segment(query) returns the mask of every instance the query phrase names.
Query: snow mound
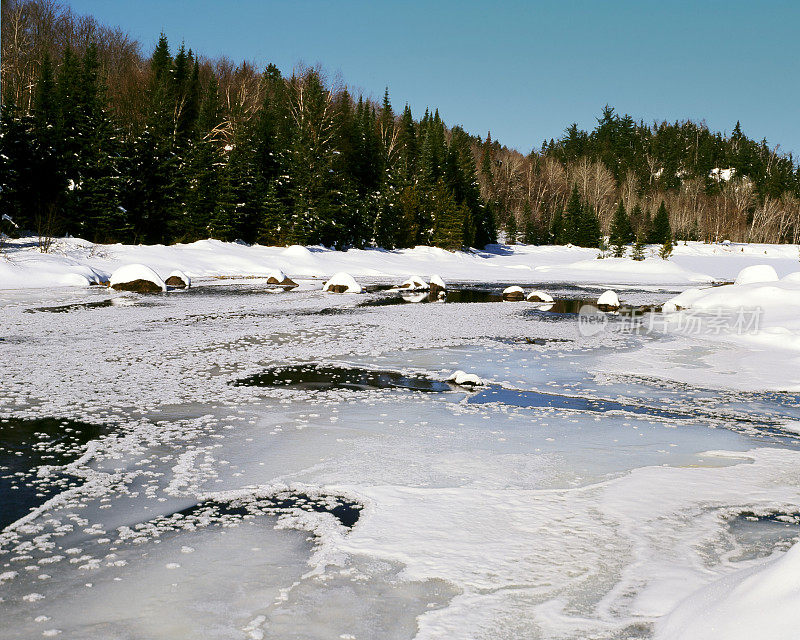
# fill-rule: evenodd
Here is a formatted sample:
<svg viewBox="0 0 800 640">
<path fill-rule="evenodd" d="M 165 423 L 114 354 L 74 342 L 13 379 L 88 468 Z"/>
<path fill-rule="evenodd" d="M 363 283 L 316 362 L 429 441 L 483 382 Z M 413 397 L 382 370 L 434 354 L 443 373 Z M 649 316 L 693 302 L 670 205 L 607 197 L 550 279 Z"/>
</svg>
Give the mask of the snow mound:
<svg viewBox="0 0 800 640">
<path fill-rule="evenodd" d="M 350 274 L 343 272 L 337 273 L 323 285 L 323 290 L 327 292 L 342 293 L 362 293 L 363 289 Z"/>
<path fill-rule="evenodd" d="M 181 288 L 189 288 L 191 285 L 191 279 L 186 273 L 180 270 L 173 270 L 165 280 L 165 285 Z"/>
<path fill-rule="evenodd" d="M 735 280 L 735 285 L 743 285 L 755 283 L 774 282 L 779 280 L 778 276 L 773 266 L 760 264 L 746 267 L 739 272 Z"/>
<path fill-rule="evenodd" d="M 404 290 L 411 291 L 424 291 L 429 289 L 429 285 L 419 276 L 411 276 L 405 281 L 401 284 L 399 288 Z"/>
<path fill-rule="evenodd" d="M 597 302 L 598 306 L 604 306 L 617 308 L 620 306 L 620 302 L 618 296 L 615 291 L 611 290 L 607 290 L 598 298 Z"/>
<path fill-rule="evenodd" d="M 282 254 L 286 256 L 300 258 L 311 258 L 312 254 L 307 248 L 300 245 L 292 245 L 282 251 Z"/>
<path fill-rule="evenodd" d="M 443 279 L 437 274 L 430 275 L 430 289 L 435 292 L 436 291 L 446 291 L 447 286 Z"/>
<path fill-rule="evenodd" d="M 166 291 L 166 284 L 155 271 L 146 265 L 138 264 L 129 264 L 121 267 L 113 272 L 109 281 L 109 286 L 116 289 L 124 289 L 138 282 L 149 283 L 153 284 L 153 289 L 157 288 L 162 291 Z"/>
<path fill-rule="evenodd" d="M 800 283 L 800 272 L 793 272 L 788 274 L 781 279 L 782 282 L 796 283 Z"/>
<path fill-rule="evenodd" d="M 479 386 L 484 384 L 484 382 L 478 375 L 467 373 L 461 370 L 456 370 L 447 380 L 453 382 L 457 385 L 464 386 Z"/>
<path fill-rule="evenodd" d="M 504 300 L 511 301 L 515 301 L 524 300 L 525 296 L 524 291 L 521 287 L 517 286 L 510 286 L 503 290 L 502 295 Z"/>
<path fill-rule="evenodd" d="M 527 297 L 528 302 L 539 302 L 550 303 L 554 302 L 554 298 L 547 293 L 539 290 L 533 290 Z"/>
<path fill-rule="evenodd" d="M 726 640 L 750 640 L 754 638 L 767 638 L 771 640 L 791 640 L 797 638 L 800 624 L 800 545 L 796 544 L 785 554 L 762 565 L 750 568 L 725 577 L 691 595 L 679 605 L 657 625 L 656 639 L 661 640 L 705 640 L 711 638 L 718 638 Z"/>
</svg>

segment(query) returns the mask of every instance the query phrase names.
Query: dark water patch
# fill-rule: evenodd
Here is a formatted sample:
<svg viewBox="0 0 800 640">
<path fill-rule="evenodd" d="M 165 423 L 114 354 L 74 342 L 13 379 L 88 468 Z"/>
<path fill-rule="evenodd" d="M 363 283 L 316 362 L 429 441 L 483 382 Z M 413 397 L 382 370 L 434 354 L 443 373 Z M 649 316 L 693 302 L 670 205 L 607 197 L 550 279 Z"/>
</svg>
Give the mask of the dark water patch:
<svg viewBox="0 0 800 640">
<path fill-rule="evenodd" d="M 43 479 L 38 477 L 37 470 L 44 465 L 60 466 L 70 463 L 82 455 L 86 444 L 103 433 L 103 427 L 86 423 L 53 418 L 31 419 L 0 419 L 0 528 L 4 527 L 18 519 L 56 494 L 73 485 L 75 480 L 64 475 Z"/>
<path fill-rule="evenodd" d="M 26 313 L 37 313 L 41 312 L 50 313 L 66 313 L 86 309 L 105 308 L 115 306 L 122 306 L 113 299 L 82 303 L 76 303 L 64 305 L 32 308 L 24 311 Z M 131 305 L 134 303 L 127 303 Z"/>
<path fill-rule="evenodd" d="M 719 407 L 689 406 L 673 408 L 656 407 L 650 404 L 539 392 L 511 390 L 496 386 L 481 390 L 468 398 L 467 402 L 474 404 L 501 403 L 511 406 L 534 409 L 539 408 L 577 411 L 594 413 L 621 412 L 664 420 L 705 425 L 714 428 L 724 428 L 759 439 L 766 443 L 795 448 L 800 448 L 800 435 L 783 427 L 784 421 L 768 414 L 753 414 L 729 411 Z"/>
<path fill-rule="evenodd" d="M 360 390 L 383 389 L 401 389 L 425 392 L 445 392 L 456 388 L 448 383 L 420 376 L 404 375 L 398 372 L 373 370 L 362 368 L 330 365 L 304 364 L 273 368 L 260 373 L 232 382 L 236 386 L 280 387 L 293 389 L 321 391 L 337 389 Z"/>
<path fill-rule="evenodd" d="M 623 305 L 616 309 L 597 307 L 596 299 L 586 298 L 572 298 L 568 299 L 556 299 L 552 303 L 546 302 L 528 303 L 532 307 L 524 310 L 524 316 L 539 317 L 546 314 L 577 315 L 586 307 L 591 310 L 604 312 L 623 317 L 637 317 L 652 312 L 661 312 L 661 305 Z"/>
<path fill-rule="evenodd" d="M 642 405 L 628 404 L 611 400 L 528 391 L 509 390 L 501 387 L 494 386 L 480 391 L 467 400 L 472 404 L 484 404 L 497 402 L 511 406 L 530 408 L 547 408 L 600 413 L 619 411 L 668 419 L 680 419 L 690 417 L 686 414 Z"/>
<path fill-rule="evenodd" d="M 751 511 L 743 511 L 726 517 L 728 528 L 741 549 L 740 554 L 734 559 L 740 561 L 769 556 L 777 550 L 788 550 L 800 537 L 800 512 L 790 512 L 768 511 L 756 513 Z"/>
<path fill-rule="evenodd" d="M 565 338 L 547 337 L 532 337 L 525 336 L 514 338 L 496 337 L 491 337 L 487 338 L 503 344 L 514 345 L 524 344 L 542 346 L 550 344 L 559 344 L 574 343 L 574 340 Z"/>
<path fill-rule="evenodd" d="M 448 303 L 480 303 L 503 302 L 502 292 L 485 289 L 450 289 L 442 296 L 438 293 L 434 293 L 426 291 L 412 292 L 397 292 L 393 295 L 383 297 L 362 302 L 357 306 L 368 307 L 392 306 L 397 305 L 441 302 Z"/>
<path fill-rule="evenodd" d="M 215 297 L 249 296 L 254 295 L 281 295 L 292 292 L 298 285 L 292 285 L 270 284 L 264 282 L 262 283 L 244 283 L 217 285 L 201 285 L 183 289 L 176 289 L 172 292 L 195 297 L 202 297 L 206 296 Z"/>
<path fill-rule="evenodd" d="M 287 490 L 274 493 L 268 496 L 245 496 L 229 500 L 206 500 L 170 515 L 158 518 L 154 523 L 159 524 L 165 523 L 180 529 L 192 529 L 210 524 L 231 524 L 244 518 L 259 516 L 275 516 L 292 513 L 298 510 L 319 513 L 331 513 L 345 528 L 352 528 L 359 520 L 363 506 L 354 501 L 330 494 L 310 495 L 306 493 Z"/>
</svg>

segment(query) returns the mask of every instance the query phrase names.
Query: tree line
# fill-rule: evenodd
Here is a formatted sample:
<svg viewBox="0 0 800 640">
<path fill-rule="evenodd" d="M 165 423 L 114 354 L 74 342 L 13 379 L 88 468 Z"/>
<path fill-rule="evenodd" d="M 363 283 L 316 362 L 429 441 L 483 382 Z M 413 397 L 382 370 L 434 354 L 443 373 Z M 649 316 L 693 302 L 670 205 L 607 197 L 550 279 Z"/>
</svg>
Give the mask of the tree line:
<svg viewBox="0 0 800 640">
<path fill-rule="evenodd" d="M 0 207 L 20 228 L 44 235 L 69 234 L 101 242 L 169 243 L 207 238 L 276 244 L 322 244 L 335 247 L 407 247 L 424 244 L 456 249 L 495 242 L 499 229 L 507 241 L 602 246 L 608 236 L 616 254 L 629 244 L 670 239 L 800 241 L 800 174 L 791 156 L 745 137 L 738 122 L 729 136 L 711 132 L 703 123 L 686 122 L 644 124 L 606 107 L 590 133 L 573 126 L 527 155 L 445 124 L 435 109 L 415 118 L 407 106 L 395 113 L 388 91 L 378 102 L 327 80 L 319 68 L 302 68 L 285 77 L 273 64 L 260 71 L 250 64 L 203 58 L 183 45 L 171 47 L 163 34 L 149 57 L 122 31 L 98 25 L 91 17 L 77 16 L 54 0 L 4 0 L 2 20 L 2 111 L 0 115 Z"/>
</svg>

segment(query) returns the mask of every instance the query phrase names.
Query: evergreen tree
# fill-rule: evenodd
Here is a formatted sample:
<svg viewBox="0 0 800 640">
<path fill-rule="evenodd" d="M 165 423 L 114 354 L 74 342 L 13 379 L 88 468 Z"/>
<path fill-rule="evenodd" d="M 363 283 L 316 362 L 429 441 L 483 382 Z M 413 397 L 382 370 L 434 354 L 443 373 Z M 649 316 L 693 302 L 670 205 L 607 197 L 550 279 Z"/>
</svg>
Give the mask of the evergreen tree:
<svg viewBox="0 0 800 640">
<path fill-rule="evenodd" d="M 578 235 L 582 217 L 584 216 L 584 209 L 578 189 L 577 184 L 574 183 L 570 196 L 563 214 L 563 227 L 559 235 L 558 241 L 562 244 L 579 244 L 579 239 Z"/>
<path fill-rule="evenodd" d="M 635 237 L 631 223 L 622 200 L 620 200 L 611 224 L 610 233 L 610 242 L 615 257 L 623 257 L 626 245 L 634 240 Z"/>
<path fill-rule="evenodd" d="M 444 181 L 440 179 L 428 195 L 428 205 L 433 222 L 431 238 L 431 244 L 452 251 L 456 251 L 464 248 L 464 232 L 465 222 L 469 215 L 469 211 L 463 204 L 459 205 L 450 191 L 445 185 Z"/>
<path fill-rule="evenodd" d="M 518 227 L 515 214 L 512 211 L 509 216 L 508 221 L 506 224 L 506 242 L 511 245 L 517 244 Z"/>
<path fill-rule="evenodd" d="M 551 222 L 550 233 L 550 240 L 552 244 L 560 245 L 565 244 L 566 231 L 564 223 L 564 218 L 563 211 L 559 206 L 554 214 Z"/>
<path fill-rule="evenodd" d="M 575 239 L 574 243 L 582 247 L 599 248 L 602 234 L 598 217 L 593 207 L 587 203 L 582 209 L 575 232 Z"/>
<path fill-rule="evenodd" d="M 667 260 L 672 254 L 673 250 L 673 243 L 671 237 L 669 235 L 660 248 L 659 255 L 663 260 Z"/>
<path fill-rule="evenodd" d="M 668 240 L 672 242 L 672 233 L 667 210 L 663 199 L 653 219 L 649 240 L 652 244 L 665 244 Z"/>
<path fill-rule="evenodd" d="M 643 239 L 641 235 L 637 235 L 635 242 L 633 246 L 631 254 L 631 258 L 636 261 L 641 261 L 645 259 L 645 244 Z"/>
</svg>

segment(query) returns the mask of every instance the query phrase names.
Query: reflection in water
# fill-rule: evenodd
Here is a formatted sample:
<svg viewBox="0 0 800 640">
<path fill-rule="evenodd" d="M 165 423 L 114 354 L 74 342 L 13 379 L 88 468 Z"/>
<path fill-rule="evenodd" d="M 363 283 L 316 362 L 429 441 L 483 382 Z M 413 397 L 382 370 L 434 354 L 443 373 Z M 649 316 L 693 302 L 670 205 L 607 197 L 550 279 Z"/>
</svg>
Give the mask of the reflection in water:
<svg viewBox="0 0 800 640">
<path fill-rule="evenodd" d="M 392 371 L 380 371 L 361 368 L 326 365 L 306 364 L 274 368 L 234 382 L 235 386 L 285 387 L 294 389 L 319 391 L 335 389 L 365 390 L 372 389 L 403 389 L 427 392 L 445 392 L 455 388 L 448 383 L 419 376 L 408 376 Z"/>
<path fill-rule="evenodd" d="M 38 478 L 37 469 L 43 465 L 61 466 L 73 461 L 81 455 L 87 442 L 100 436 L 103 429 L 96 425 L 51 418 L 33 419 L 0 419 L 0 509 L 0 527 L 4 527 L 22 517 L 35 507 L 67 488 L 71 481 L 62 476 L 56 484 L 50 479 L 45 480 Z"/>
</svg>

